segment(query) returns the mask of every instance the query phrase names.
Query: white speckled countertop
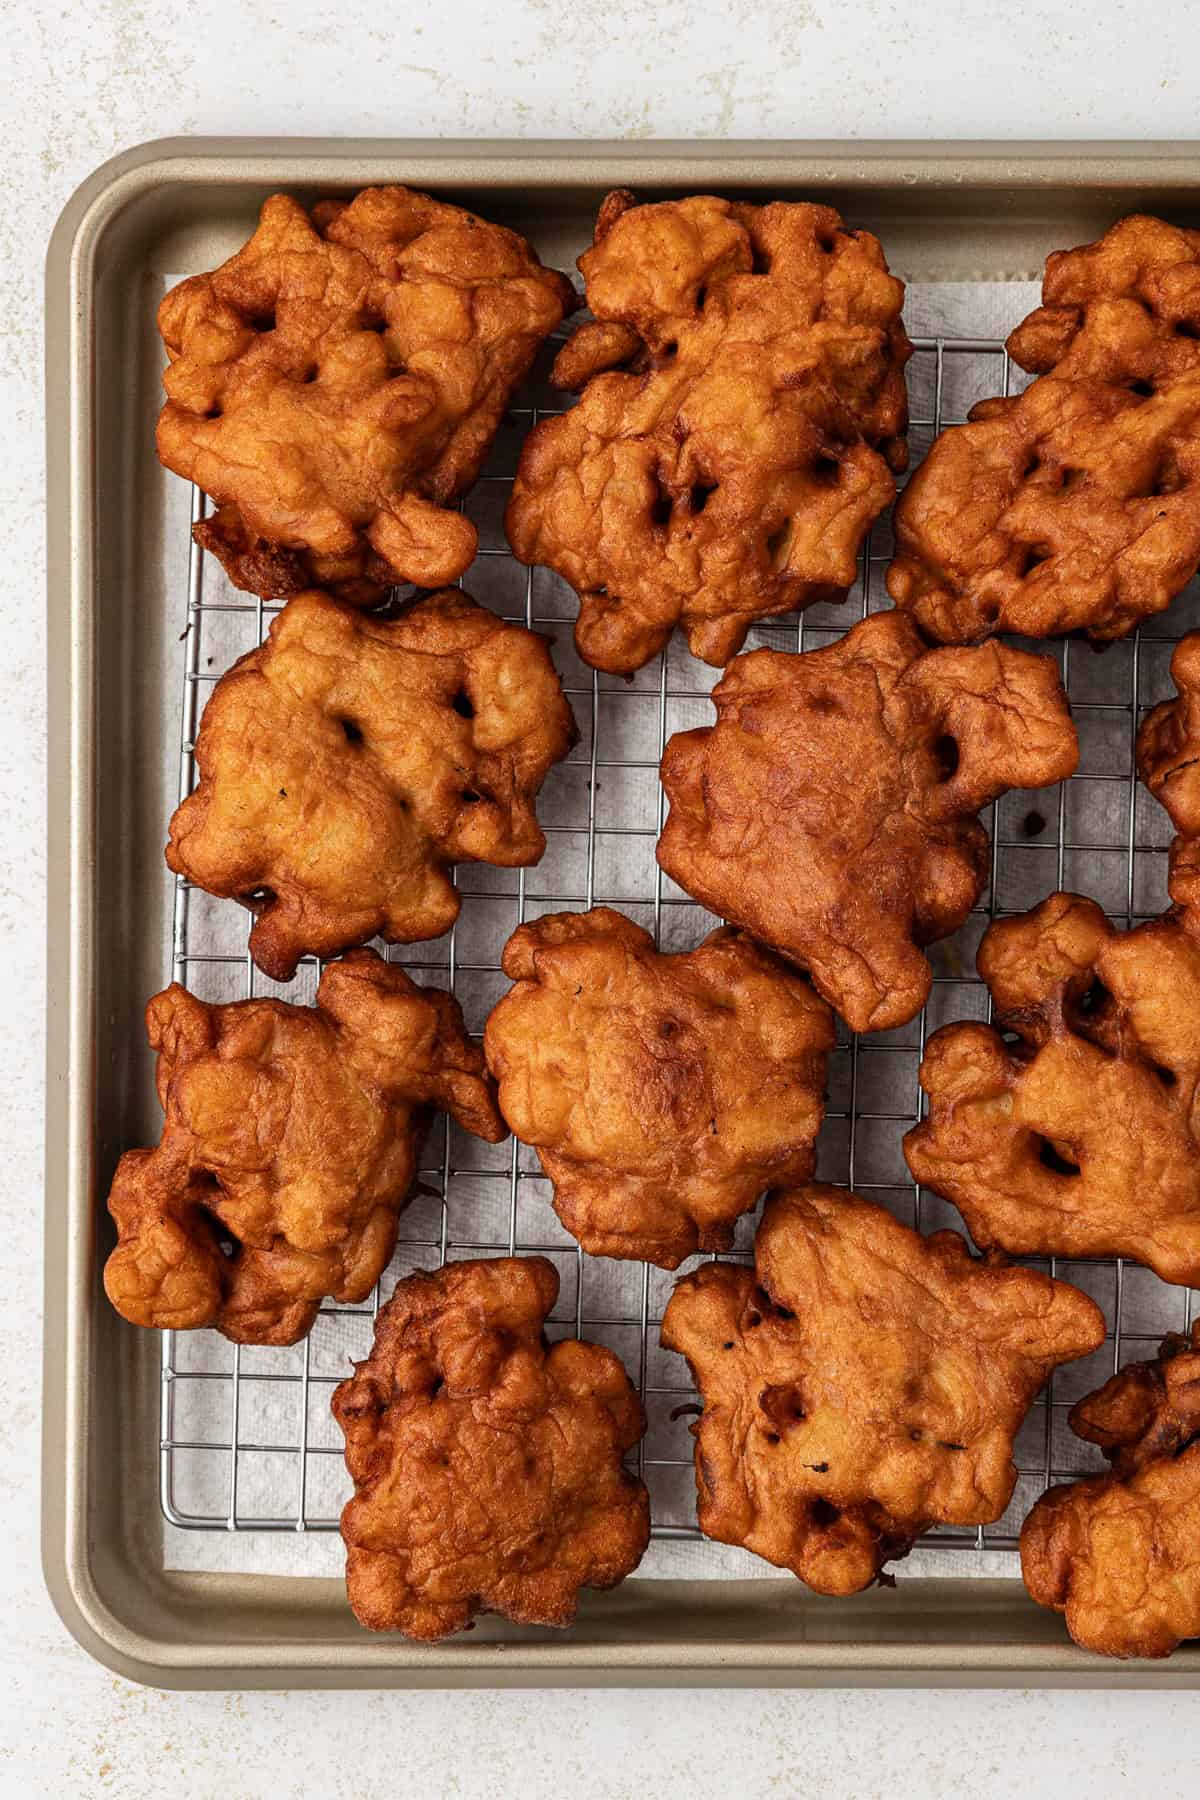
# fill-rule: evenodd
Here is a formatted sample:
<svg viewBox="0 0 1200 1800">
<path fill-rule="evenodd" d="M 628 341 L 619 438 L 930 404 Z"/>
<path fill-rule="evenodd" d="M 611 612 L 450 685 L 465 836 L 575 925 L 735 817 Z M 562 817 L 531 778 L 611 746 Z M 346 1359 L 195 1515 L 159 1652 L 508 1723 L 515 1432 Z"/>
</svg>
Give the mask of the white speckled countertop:
<svg viewBox="0 0 1200 1800">
<path fill-rule="evenodd" d="M 7 0 L 1 119 L 5 199 L 1 215 L 0 629 L 0 962 L 5 990 L 0 1089 L 0 1143 L 8 1179 L 0 1185 L 8 1303 L 0 1318 L 3 1674 L 0 1690 L 0 1794 L 287 1800 L 288 1796 L 563 1794 L 582 1800 L 654 1794 L 877 1796 L 1181 1795 L 1188 1790 L 1200 1697 L 1110 1693 L 821 1693 L 173 1694 L 132 1688 L 91 1662 L 59 1625 L 40 1582 L 37 1518 L 44 864 L 43 502 L 41 372 L 42 257 L 55 217 L 74 188 L 101 160 L 141 140 L 184 133 L 653 137 L 1195 137 L 1196 10 L 1184 0 L 1063 0 L 950 0 L 921 9 L 885 0 L 727 0 L 712 6 L 603 0 L 419 0 L 374 12 L 333 0 L 76 0 L 69 5 Z"/>
</svg>

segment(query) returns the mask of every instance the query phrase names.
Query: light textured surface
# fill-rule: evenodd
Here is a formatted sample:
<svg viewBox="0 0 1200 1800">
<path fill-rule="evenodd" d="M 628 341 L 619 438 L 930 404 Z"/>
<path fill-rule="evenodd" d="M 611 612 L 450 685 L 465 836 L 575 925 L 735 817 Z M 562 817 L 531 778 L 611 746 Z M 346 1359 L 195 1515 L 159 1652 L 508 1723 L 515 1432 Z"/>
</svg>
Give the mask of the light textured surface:
<svg viewBox="0 0 1200 1800">
<path fill-rule="evenodd" d="M 134 1689 L 88 1661 L 57 1624 L 40 1584 L 37 1543 L 36 1293 L 40 1258 L 44 663 L 40 332 L 42 255 L 54 219 L 77 182 L 114 151 L 145 139 L 185 132 L 647 136 L 1194 136 L 1194 11 L 1182 0 L 1100 0 L 1085 13 L 1070 0 L 1031 0 L 1002 9 L 982 0 L 914 12 L 889 0 L 734 0 L 722 8 L 636 7 L 627 0 L 416 1 L 396 14 L 302 0 L 281 11 L 262 0 L 81 0 L 71 8 L 5 3 L 6 76 L 0 106 L 7 197 L 0 237 L 5 297 L 0 382 L 6 428 L 0 450 L 0 629 L 5 633 L 0 716 L 0 954 L 5 990 L 0 1136 L 7 1168 L 0 1203 L 8 1269 L 30 1282 L 35 1298 L 0 1317 L 0 1368 L 22 1373 L 0 1405 L 1 1572 L 6 1624 L 0 1716 L 0 1792 L 40 1795 L 341 1797 L 376 1790 L 433 1797 L 550 1793 L 623 1800 L 650 1774 L 656 1793 L 745 1794 L 749 1782 L 764 1794 L 837 1796 L 1185 1793 L 1198 1703 L 1190 1695 L 553 1694 L 172 1695 Z"/>
</svg>

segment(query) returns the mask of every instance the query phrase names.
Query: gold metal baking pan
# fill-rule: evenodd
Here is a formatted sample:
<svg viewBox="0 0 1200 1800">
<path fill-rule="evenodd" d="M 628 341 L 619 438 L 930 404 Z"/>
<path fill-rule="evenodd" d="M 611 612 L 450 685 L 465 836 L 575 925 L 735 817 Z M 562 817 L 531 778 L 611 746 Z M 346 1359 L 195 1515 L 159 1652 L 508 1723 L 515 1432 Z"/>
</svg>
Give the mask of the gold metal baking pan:
<svg viewBox="0 0 1200 1800">
<path fill-rule="evenodd" d="M 571 1632 L 520 1631 L 490 1618 L 460 1640 L 428 1649 L 360 1630 L 335 1579 L 172 1572 L 163 1567 L 163 1515 L 193 1529 L 257 1528 L 233 1506 L 228 1520 L 190 1511 L 178 1492 L 164 1387 L 178 1372 L 156 1335 L 126 1327 L 104 1303 L 98 1278 L 109 1231 L 102 1200 L 120 1149 L 154 1139 L 156 1107 L 141 1023 L 142 1005 L 187 955 L 161 859 L 164 825 L 179 790 L 181 630 L 204 610 L 189 587 L 185 488 L 160 471 L 152 451 L 161 359 L 153 312 L 165 275 L 211 267 L 246 237 L 262 198 L 281 187 L 308 197 L 390 180 L 432 189 L 528 232 L 546 262 L 569 268 L 609 187 L 632 186 L 645 198 L 691 191 L 824 199 L 881 234 L 892 268 L 912 282 L 1036 279 L 1047 250 L 1093 238 L 1122 213 L 1141 208 L 1200 224 L 1200 145 L 493 143 L 197 139 L 143 145 L 99 169 L 68 203 L 51 242 L 47 274 L 50 732 L 50 888 L 43 1551 L 47 1583 L 67 1627 L 97 1658 L 127 1677 L 169 1686 L 846 1685 L 1034 1685 L 1189 1688 L 1200 1684 L 1200 1648 L 1185 1648 L 1164 1664 L 1111 1665 L 1072 1647 L 1059 1619 L 1032 1605 L 1018 1580 L 979 1577 L 971 1549 L 958 1552 L 949 1578 L 898 1573 L 898 1586 L 831 1602 L 788 1580 L 631 1580 L 609 1595 L 589 1595 Z M 295 1520 L 270 1520 L 271 1529 L 322 1528 L 302 1500 Z M 939 369 L 955 347 L 926 344 Z M 1058 875 L 1071 851 L 1059 832 Z"/>
</svg>

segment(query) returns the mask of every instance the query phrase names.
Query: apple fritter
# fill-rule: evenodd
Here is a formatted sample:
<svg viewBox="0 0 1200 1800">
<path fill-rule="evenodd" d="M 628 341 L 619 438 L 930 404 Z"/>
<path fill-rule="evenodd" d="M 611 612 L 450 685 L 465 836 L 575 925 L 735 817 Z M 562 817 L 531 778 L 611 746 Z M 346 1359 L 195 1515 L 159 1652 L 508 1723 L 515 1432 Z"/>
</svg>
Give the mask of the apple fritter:
<svg viewBox="0 0 1200 1800">
<path fill-rule="evenodd" d="M 533 803 L 549 770 L 576 742 L 574 721 L 543 637 L 495 616 L 455 589 L 427 597 L 395 618 L 362 613 L 313 589 L 293 598 L 272 623 L 268 639 L 220 679 L 204 712 L 195 750 L 200 782 L 171 819 L 167 865 L 213 894 L 240 899 L 256 914 L 249 950 L 272 979 L 289 980 L 303 954 L 328 956 L 380 934 L 388 942 L 411 942 L 439 936 L 456 921 L 461 902 L 447 871 L 456 862 L 529 867 L 546 848 Z"/>
<path fill-rule="evenodd" d="M 534 1146 L 554 1189 L 554 1207 L 565 1228 L 592 1254 L 648 1260 L 672 1269 L 694 1251 L 730 1248 L 736 1221 L 767 1187 L 806 1180 L 814 1170 L 814 1141 L 822 1120 L 827 1055 L 835 1043 L 832 1014 L 801 975 L 735 930 L 719 929 L 687 954 L 659 954 L 649 933 L 614 910 L 552 914 L 521 925 L 505 946 L 502 967 L 516 984 L 488 1017 L 484 1046 L 505 1118 L 519 1139 Z"/>
<path fill-rule="evenodd" d="M 449 504 L 472 486 L 514 389 L 529 369 L 540 343 L 577 304 L 567 278 L 544 268 L 520 235 L 424 194 L 392 186 L 364 190 L 350 202 L 322 201 L 309 212 L 286 194 L 267 199 L 252 239 L 216 271 L 189 278 L 167 294 L 159 310 L 159 328 L 170 358 L 157 437 L 159 458 L 169 469 L 199 484 L 218 504 L 214 515 L 194 528 L 197 541 L 218 556 L 235 586 L 276 598 L 319 584 L 355 603 L 374 604 L 397 582 L 433 588 L 459 578 L 475 556 L 476 529 Z"/>
<path fill-rule="evenodd" d="M 1071 1410 L 1070 1424 L 1079 1437 L 1100 1446 L 1113 1471 L 1050 1489 L 1034 1506 L 1021 1533 L 1022 1572 L 1029 1592 L 1038 1603 L 1063 1614 L 1071 1637 L 1084 1648 L 1114 1657 L 1167 1657 L 1183 1639 L 1200 1636 L 1200 1323 L 1196 1321 L 1189 1336 L 1171 1333 L 1162 1341 L 1156 1361 L 1128 1365 Z"/>
<path fill-rule="evenodd" d="M 737 659 L 713 691 L 717 725 L 676 734 L 666 747 L 660 774 L 671 808 L 657 851 L 662 869 L 704 905 L 809 970 L 815 986 L 855 1031 L 888 1030 L 915 1016 L 929 993 L 932 969 L 920 948 L 957 930 L 983 891 L 990 861 L 990 841 L 976 814 L 1010 787 L 1037 787 L 1063 779 L 1076 768 L 1077 738 L 1053 661 L 993 643 L 975 648 L 926 650 L 911 620 L 889 611 L 869 616 L 834 645 L 797 655 L 759 649 Z"/>
<path fill-rule="evenodd" d="M 531 1257 L 450 1263 L 435 1273 L 419 1272 L 400 1282 L 378 1318 L 372 1354 L 334 1391 L 333 1412 L 346 1437 L 346 1463 L 356 1491 L 342 1513 L 349 1603 L 364 1627 L 431 1641 L 467 1628 L 478 1612 L 496 1612 L 522 1625 L 568 1626 L 575 1617 L 581 1587 L 612 1588 L 637 1566 L 649 1538 L 647 1489 L 622 1464 L 646 1429 L 642 1407 L 619 1359 L 607 1348 L 569 1338 L 548 1345 L 542 1328 L 558 1294 L 558 1277 L 549 1260 Z"/>
<path fill-rule="evenodd" d="M 744 1546 L 825 1594 L 846 1595 L 866 1588 L 932 1524 L 978 1525 L 998 1519 L 1016 1485 L 1013 1439 L 1033 1399 L 1056 1366 L 1098 1348 L 1104 1337 L 1103 1315 L 1081 1291 L 1034 1270 L 975 1259 L 954 1231 L 923 1238 L 878 1206 L 833 1187 L 810 1187 L 773 1195 L 756 1239 L 756 1270 L 711 1263 L 678 1282 L 663 1319 L 662 1343 L 686 1356 L 705 1405 L 695 1431 L 699 1524 L 715 1540 Z"/>
<path fill-rule="evenodd" d="M 555 569 L 579 592 L 578 651 L 596 669 L 631 674 L 660 650 L 679 623 L 693 654 L 720 666 L 740 649 L 753 620 L 844 595 L 855 579 L 858 554 L 870 525 L 894 496 L 893 472 L 907 466 L 905 367 L 911 348 L 900 317 L 904 291 L 870 232 L 849 230 L 831 207 L 780 202 L 762 206 L 705 196 L 645 205 L 623 190 L 609 195 L 599 213 L 593 246 L 579 260 L 595 322 L 583 325 L 559 354 L 553 377 L 560 387 L 585 390 L 577 407 L 537 424 L 523 450 L 505 525 L 518 560 Z"/>
<path fill-rule="evenodd" d="M 1180 880 L 1200 854 L 1200 632 L 1192 632 L 1180 640 L 1172 654 L 1171 671 L 1178 697 L 1155 707 L 1144 719 L 1136 739 L 1136 762 L 1139 776 L 1166 811 L 1179 836 L 1171 850 Z"/>
<path fill-rule="evenodd" d="M 1200 1285 L 1200 1143 L 1197 1136 L 1197 1085 L 1200 1080 L 1200 915 L 1184 906 L 1126 932 L 1115 929 L 1093 900 L 1059 892 L 1025 915 L 997 920 L 985 934 L 976 960 L 994 1000 L 995 1027 L 971 1021 L 944 1026 L 927 1043 L 920 1076 L 929 1115 L 904 1141 L 913 1177 L 958 1206 L 977 1244 L 1018 1255 L 1121 1256 L 1143 1263 L 1168 1282 Z"/>
<path fill-rule="evenodd" d="M 964 424 L 942 432 L 895 508 L 896 556 L 886 577 L 889 592 L 933 640 L 965 643 L 999 630 L 1040 637 L 1078 631 L 1101 643 L 1120 637 L 1168 605 L 1200 565 L 1200 235 L 1141 214 L 1119 220 L 1099 242 L 1048 257 L 1041 306 L 1010 334 L 1007 350 L 1020 366 L 1040 377 L 1021 394 L 979 401 Z"/>
<path fill-rule="evenodd" d="M 431 1107 L 443 1108 L 475 1135 L 497 1143 L 505 1134 L 480 1052 L 467 1037 L 459 1005 L 448 993 L 418 986 L 370 950 L 359 950 L 324 971 L 313 1008 L 263 998 L 210 1006 L 175 984 L 149 1001 L 145 1017 L 165 1119 L 158 1147 L 126 1152 L 118 1166 L 108 1203 L 120 1237 L 105 1269 L 105 1284 L 111 1303 L 131 1323 L 167 1330 L 214 1326 L 236 1343 L 291 1344 L 309 1331 L 323 1298 L 353 1303 L 365 1299 L 390 1260 Z"/>
</svg>

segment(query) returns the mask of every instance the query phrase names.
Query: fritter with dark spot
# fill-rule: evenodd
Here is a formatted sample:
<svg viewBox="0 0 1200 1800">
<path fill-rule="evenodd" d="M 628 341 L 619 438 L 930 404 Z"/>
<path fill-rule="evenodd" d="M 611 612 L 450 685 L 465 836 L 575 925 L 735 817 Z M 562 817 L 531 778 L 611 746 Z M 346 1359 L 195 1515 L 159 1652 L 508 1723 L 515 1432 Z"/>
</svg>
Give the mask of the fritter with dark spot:
<svg viewBox="0 0 1200 1800">
<path fill-rule="evenodd" d="M 1021 367 L 1041 377 L 1019 395 L 979 401 L 965 424 L 943 431 L 908 485 L 895 510 L 896 555 L 887 576 L 888 591 L 929 637 L 944 643 L 970 642 L 997 630 L 1037 637 L 1080 631 L 1100 644 L 1122 636 L 1168 605 L 1200 565 L 1200 235 L 1140 214 L 1119 221 L 1096 243 L 1048 257 L 1041 306 L 1010 334 L 1008 352 Z"/>
<path fill-rule="evenodd" d="M 608 1349 L 567 1337 L 548 1346 L 542 1327 L 558 1295 L 558 1276 L 547 1259 L 532 1257 L 459 1262 L 402 1280 L 378 1318 L 372 1354 L 333 1393 L 333 1412 L 346 1437 L 346 1461 L 356 1492 L 342 1512 L 349 1603 L 364 1627 L 431 1641 L 467 1628 L 477 1612 L 496 1612 L 520 1624 L 565 1627 L 574 1620 L 581 1587 L 612 1588 L 637 1566 L 649 1538 L 647 1489 L 622 1464 L 646 1429 L 642 1407 L 619 1359 Z"/>
<path fill-rule="evenodd" d="M 464 1128 L 494 1143 L 505 1135 L 480 1051 L 467 1038 L 459 1005 L 448 993 L 418 986 L 370 950 L 359 950 L 324 971 L 313 1008 L 263 998 L 210 1006 L 175 984 L 149 1002 L 146 1014 L 149 1042 L 158 1055 L 157 1086 L 165 1117 L 158 1147 L 127 1152 L 119 1163 L 108 1203 L 120 1237 L 105 1269 L 105 1287 L 116 1310 L 135 1324 L 163 1329 L 214 1326 L 236 1343 L 291 1344 L 308 1332 L 323 1298 L 349 1303 L 365 1299 L 391 1258 L 431 1107 L 449 1111 Z"/>
<path fill-rule="evenodd" d="M 367 615 L 314 590 L 295 596 L 273 622 L 267 642 L 241 659 L 219 682 L 204 712 L 195 751 L 200 783 L 171 819 L 167 864 L 211 893 L 240 899 L 256 913 L 249 950 L 272 979 L 289 980 L 303 954 L 329 956 L 378 934 L 392 943 L 437 937 L 455 923 L 461 902 L 447 871 L 455 863 L 485 862 L 500 867 L 532 866 L 546 849 L 533 802 L 550 768 L 569 752 L 577 733 L 545 639 L 519 625 L 506 623 L 455 589 L 427 597 L 396 618 Z"/>
<path fill-rule="evenodd" d="M 218 556 L 235 586 L 279 598 L 317 584 L 354 603 L 374 604 L 397 582 L 433 588 L 459 578 L 476 553 L 475 528 L 450 505 L 474 483 L 511 395 L 546 336 L 577 303 L 567 279 L 543 267 L 521 236 L 426 195 L 393 186 L 365 190 L 350 202 L 324 200 L 309 212 L 286 194 L 269 197 L 251 240 L 217 270 L 182 282 L 162 300 L 158 324 L 170 358 L 157 440 L 161 462 L 213 496 L 219 509 L 194 529 L 197 541 Z"/>
<path fill-rule="evenodd" d="M 519 561 L 555 568 L 581 596 L 576 638 L 582 658 L 600 670 L 630 674 L 657 653 L 679 623 L 693 654 L 719 666 L 739 651 L 754 620 L 845 595 L 856 576 L 858 554 L 870 525 L 894 496 L 893 473 L 907 466 L 905 368 L 911 349 L 901 319 L 904 284 L 889 274 L 880 245 L 869 232 L 849 230 L 831 207 L 779 202 L 763 206 L 703 196 L 642 206 L 622 191 L 610 194 L 599 211 L 594 244 L 579 260 L 595 322 L 583 325 L 560 353 L 553 374 L 557 386 L 585 390 L 576 408 L 537 424 L 524 447 L 505 525 Z"/>
<path fill-rule="evenodd" d="M 929 1038 L 919 1078 L 928 1098 L 928 1117 L 905 1137 L 905 1153 L 914 1178 L 959 1207 L 976 1243 L 1018 1255 L 1123 1256 L 1145 1264 L 1166 1281 L 1200 1285 L 1200 1146 L 1197 1105 L 1200 1076 L 1200 914 L 1181 906 L 1130 931 L 1117 931 L 1093 900 L 1058 892 L 1027 914 L 995 921 L 981 942 L 976 963 L 995 1000 L 995 1027 L 975 1021 L 947 1025 Z"/>
<path fill-rule="evenodd" d="M 1077 765 L 1077 737 L 1053 661 L 993 643 L 972 649 L 926 650 L 910 620 L 891 611 L 866 618 L 837 643 L 799 655 L 761 650 L 737 658 L 713 692 L 717 725 L 676 734 L 667 745 L 660 772 L 671 809 L 656 853 L 662 869 L 702 904 L 809 970 L 816 987 L 856 1032 L 883 1030 L 905 1023 L 924 1005 L 933 975 L 921 948 L 958 929 L 986 886 L 991 845 L 976 813 L 1011 787 L 1039 787 L 1068 777 Z"/>
<path fill-rule="evenodd" d="M 672 1269 L 694 1251 L 730 1248 L 736 1219 L 770 1186 L 806 1180 L 812 1174 L 833 1028 L 831 1013 L 802 976 L 735 930 L 718 929 L 690 953 L 660 955 L 649 933 L 616 911 L 599 907 L 588 912 L 552 914 L 521 925 L 505 947 L 502 969 L 517 983 L 489 1015 L 484 1046 L 505 1117 L 518 1137 L 535 1147 L 554 1188 L 554 1207 L 564 1225 L 591 1254 L 648 1260 Z"/>
<path fill-rule="evenodd" d="M 744 1546 L 825 1594 L 846 1595 L 865 1589 L 932 1524 L 978 1525 L 998 1519 L 1010 1500 L 1016 1479 L 1012 1442 L 1032 1400 L 1057 1365 L 1096 1349 L 1105 1337 L 1103 1315 L 1081 1291 L 1034 1270 L 975 1260 L 953 1231 L 922 1238 L 876 1205 L 829 1186 L 775 1194 L 768 1202 L 756 1242 L 756 1271 L 714 1262 L 679 1281 L 662 1320 L 662 1343 L 686 1356 L 705 1405 L 695 1426 L 699 1522 L 718 1541 Z"/>
</svg>

